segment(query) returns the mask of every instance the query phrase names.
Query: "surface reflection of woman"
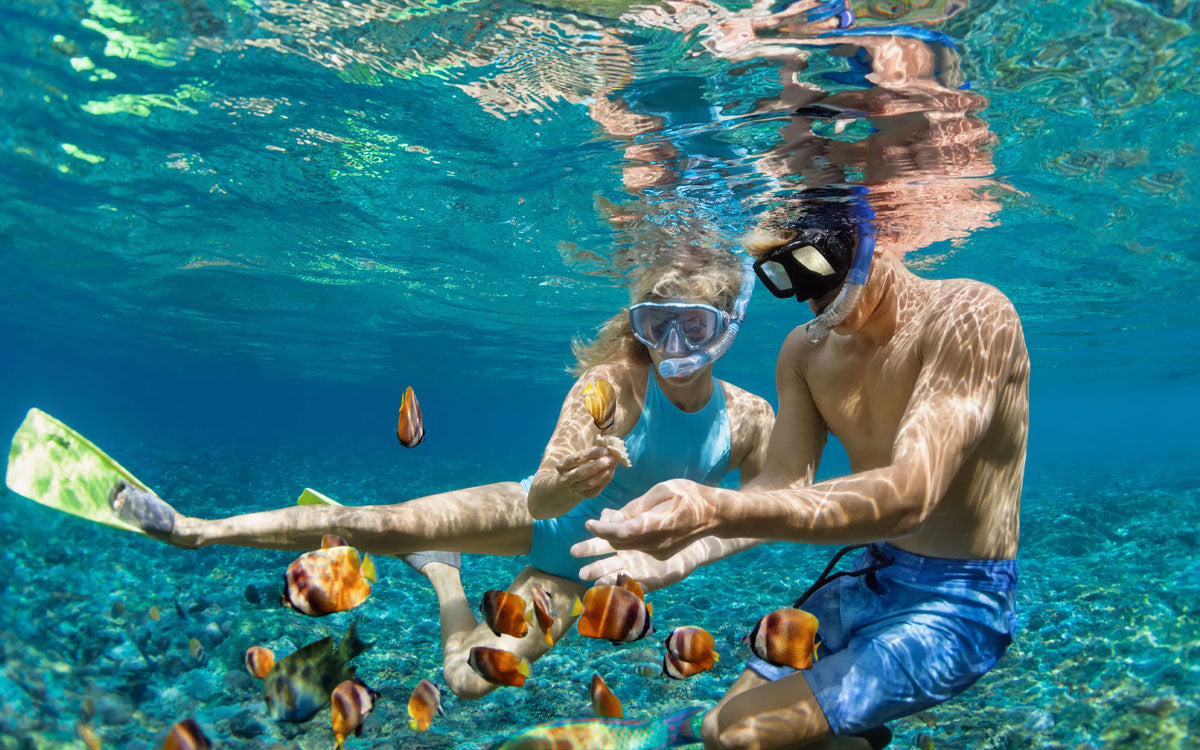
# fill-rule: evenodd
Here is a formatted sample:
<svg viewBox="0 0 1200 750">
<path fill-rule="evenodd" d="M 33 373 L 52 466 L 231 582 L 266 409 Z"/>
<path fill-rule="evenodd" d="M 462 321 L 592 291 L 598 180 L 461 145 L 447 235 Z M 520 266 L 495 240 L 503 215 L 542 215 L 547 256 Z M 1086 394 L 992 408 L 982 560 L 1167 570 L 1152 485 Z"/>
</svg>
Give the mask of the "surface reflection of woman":
<svg viewBox="0 0 1200 750">
<path fill-rule="evenodd" d="M 677 250 L 641 273 L 631 291 L 633 306 L 606 322 L 593 342 L 576 345 L 578 379 L 567 396 L 537 472 L 524 482 L 502 482 L 438 494 L 394 505 L 352 506 L 301 506 L 212 520 L 184 517 L 153 496 L 126 489 L 117 499 L 124 517 L 132 519 L 166 518 L 156 535 L 184 548 L 223 544 L 290 550 L 319 548 L 323 534 L 339 534 L 363 552 L 400 554 L 432 582 L 440 602 L 445 681 L 459 697 L 478 698 L 497 687 L 478 676 L 466 662 L 471 648 L 485 644 L 535 661 L 551 647 L 534 631 L 521 638 L 494 635 L 486 624 L 478 623 L 466 599 L 459 572 L 459 552 L 512 556 L 530 554 L 531 562 L 507 588 L 529 602 L 535 582 L 551 595 L 556 617 L 550 631 L 556 641 L 572 625 L 571 602 L 586 589 L 577 572 L 589 560 L 570 557 L 569 547 L 591 535 L 583 525 L 604 509 L 620 507 L 661 480 L 683 476 L 714 486 L 735 468 L 744 482 L 758 474 L 774 417 L 765 400 L 712 377 L 712 364 L 703 364 L 685 377 L 663 378 L 657 369 L 661 361 L 705 351 L 728 327 L 744 281 L 740 264 L 727 253 L 692 246 Z M 692 550 L 665 564 L 637 551 L 607 560 L 609 581 L 622 569 L 653 591 L 687 576 L 701 559 L 709 563 L 750 545 L 750 540 L 700 539 Z M 603 378 L 615 384 L 617 396 L 614 425 L 605 433 L 624 437 L 633 468 L 620 467 L 606 448 L 596 446 L 597 426 L 584 405 L 584 387 Z M 453 553 L 405 554 L 434 549 Z"/>
</svg>

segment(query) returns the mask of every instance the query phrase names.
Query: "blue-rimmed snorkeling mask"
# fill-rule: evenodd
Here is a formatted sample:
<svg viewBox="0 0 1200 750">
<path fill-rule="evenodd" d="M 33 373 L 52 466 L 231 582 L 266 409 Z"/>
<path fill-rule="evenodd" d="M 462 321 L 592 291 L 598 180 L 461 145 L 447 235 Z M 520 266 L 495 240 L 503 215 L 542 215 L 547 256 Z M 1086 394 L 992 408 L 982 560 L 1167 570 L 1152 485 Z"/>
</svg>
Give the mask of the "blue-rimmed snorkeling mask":
<svg viewBox="0 0 1200 750">
<path fill-rule="evenodd" d="M 661 350 L 666 357 L 682 357 L 703 349 L 712 343 L 729 323 L 730 315 L 707 304 L 680 302 L 644 302 L 632 306 L 629 311 L 630 327 L 635 337 L 649 348 Z"/>
</svg>

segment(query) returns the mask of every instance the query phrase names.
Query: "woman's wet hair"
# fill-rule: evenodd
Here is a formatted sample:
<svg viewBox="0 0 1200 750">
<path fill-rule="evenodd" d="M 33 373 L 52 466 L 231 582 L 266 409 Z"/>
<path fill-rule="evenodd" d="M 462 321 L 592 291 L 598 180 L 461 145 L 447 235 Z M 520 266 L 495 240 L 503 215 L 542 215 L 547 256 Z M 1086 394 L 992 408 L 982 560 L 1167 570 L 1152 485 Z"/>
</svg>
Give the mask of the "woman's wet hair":
<svg viewBox="0 0 1200 750">
<path fill-rule="evenodd" d="M 682 301 L 704 303 L 730 313 L 739 291 L 744 272 L 740 260 L 727 251 L 695 244 L 664 247 L 649 265 L 636 274 L 630 286 L 631 305 L 643 302 Z M 628 306 L 601 325 L 597 333 L 590 341 L 578 337 L 571 344 L 577 362 L 568 371 L 577 375 L 596 365 L 619 361 L 650 363 L 651 359 L 645 346 L 634 337 L 629 325 Z"/>
</svg>

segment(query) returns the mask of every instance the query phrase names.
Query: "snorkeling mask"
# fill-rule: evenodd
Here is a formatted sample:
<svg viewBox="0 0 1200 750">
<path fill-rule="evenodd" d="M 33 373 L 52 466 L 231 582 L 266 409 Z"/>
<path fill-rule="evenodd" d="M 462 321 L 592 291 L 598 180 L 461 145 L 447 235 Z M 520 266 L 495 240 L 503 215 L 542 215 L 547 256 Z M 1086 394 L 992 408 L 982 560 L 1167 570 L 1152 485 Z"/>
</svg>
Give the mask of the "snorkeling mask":
<svg viewBox="0 0 1200 750">
<path fill-rule="evenodd" d="M 631 306 L 629 313 L 630 326 L 635 337 L 649 348 L 662 350 L 668 357 L 680 357 L 701 350 L 713 342 L 729 321 L 730 315 L 707 304 L 676 302 L 644 302 Z"/>
</svg>

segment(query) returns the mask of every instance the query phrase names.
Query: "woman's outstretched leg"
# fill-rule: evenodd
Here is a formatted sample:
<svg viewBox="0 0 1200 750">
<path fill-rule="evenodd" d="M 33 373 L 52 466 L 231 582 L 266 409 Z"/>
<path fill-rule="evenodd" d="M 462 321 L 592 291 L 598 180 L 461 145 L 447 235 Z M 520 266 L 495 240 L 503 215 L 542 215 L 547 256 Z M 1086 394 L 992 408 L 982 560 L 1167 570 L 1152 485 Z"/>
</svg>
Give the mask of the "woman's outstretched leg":
<svg viewBox="0 0 1200 750">
<path fill-rule="evenodd" d="M 401 554 L 429 550 L 440 550 L 501 555 L 518 555 L 529 551 L 534 518 L 527 511 L 525 490 L 518 482 L 500 482 L 432 495 L 392 505 L 346 506 L 304 505 L 210 520 L 182 516 L 161 499 L 131 486 L 115 487 L 110 502 L 123 519 L 146 528 L 149 534 L 181 547 L 194 548 L 218 544 L 286 550 L 308 551 L 319 548 L 323 534 L 338 534 L 361 551 L 377 554 Z"/>
</svg>

